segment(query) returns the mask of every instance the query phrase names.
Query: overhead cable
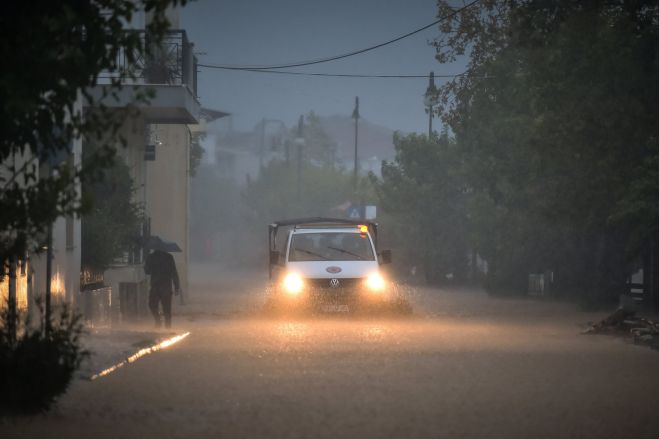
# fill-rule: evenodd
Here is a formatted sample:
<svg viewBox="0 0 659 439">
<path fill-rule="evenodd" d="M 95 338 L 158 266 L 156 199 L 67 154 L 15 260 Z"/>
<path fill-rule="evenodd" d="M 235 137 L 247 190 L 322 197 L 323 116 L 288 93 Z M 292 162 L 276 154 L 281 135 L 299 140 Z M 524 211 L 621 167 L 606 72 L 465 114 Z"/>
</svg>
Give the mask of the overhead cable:
<svg viewBox="0 0 659 439">
<path fill-rule="evenodd" d="M 220 68 L 228 70 L 265 70 L 280 69 L 318 64 L 337 60 L 365 53 L 394 43 L 423 31 L 455 16 L 465 10 L 480 2 L 480 0 L 474 0 L 464 6 L 450 13 L 427 25 L 393 39 L 387 41 L 379 44 L 339 55 L 316 59 L 312 60 L 295 62 L 283 64 L 260 66 L 219 65 L 214 66 L 214 68 Z M 211 67 L 207 65 L 198 65 L 201 67 Z"/>
<path fill-rule="evenodd" d="M 237 69 L 233 68 L 229 69 L 223 66 L 220 66 L 201 64 L 196 65 L 199 67 L 224 70 L 239 71 L 243 71 L 255 73 L 264 73 L 284 75 L 327 77 L 360 78 L 373 78 L 396 79 L 430 78 L 429 74 L 414 75 L 408 74 L 393 75 L 377 74 L 354 74 L 332 73 L 310 72 L 303 72 L 276 70 L 250 69 Z M 441 75 L 433 75 L 437 78 L 453 78 L 465 75 L 467 73 L 465 72 L 457 74 Z"/>
</svg>

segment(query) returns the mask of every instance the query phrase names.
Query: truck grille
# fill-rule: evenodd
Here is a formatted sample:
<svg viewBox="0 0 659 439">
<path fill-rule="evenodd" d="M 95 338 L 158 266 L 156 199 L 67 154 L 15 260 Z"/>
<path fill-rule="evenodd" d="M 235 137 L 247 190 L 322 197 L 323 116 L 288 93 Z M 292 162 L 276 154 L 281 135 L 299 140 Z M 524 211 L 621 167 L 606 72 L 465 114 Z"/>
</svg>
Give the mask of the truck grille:
<svg viewBox="0 0 659 439">
<path fill-rule="evenodd" d="M 312 288 L 321 289 L 351 289 L 358 288 L 363 280 L 364 279 L 358 278 L 323 278 L 319 279 L 306 279 L 307 284 Z"/>
</svg>

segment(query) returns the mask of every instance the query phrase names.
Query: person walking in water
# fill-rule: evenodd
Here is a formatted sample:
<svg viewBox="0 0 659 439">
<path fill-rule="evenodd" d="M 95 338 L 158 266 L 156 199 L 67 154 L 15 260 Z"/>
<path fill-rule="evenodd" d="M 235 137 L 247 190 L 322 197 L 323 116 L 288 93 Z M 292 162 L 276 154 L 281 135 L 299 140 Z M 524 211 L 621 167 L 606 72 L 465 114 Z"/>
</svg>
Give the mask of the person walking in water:
<svg viewBox="0 0 659 439">
<path fill-rule="evenodd" d="M 171 312 L 172 294 L 180 295 L 180 283 L 174 259 L 172 255 L 160 249 L 156 248 L 147 256 L 144 268 L 146 274 L 150 276 L 149 308 L 154 318 L 156 327 L 161 327 L 161 317 L 159 308 L 161 305 L 166 328 L 171 328 Z M 172 285 L 174 289 L 172 292 Z"/>
</svg>

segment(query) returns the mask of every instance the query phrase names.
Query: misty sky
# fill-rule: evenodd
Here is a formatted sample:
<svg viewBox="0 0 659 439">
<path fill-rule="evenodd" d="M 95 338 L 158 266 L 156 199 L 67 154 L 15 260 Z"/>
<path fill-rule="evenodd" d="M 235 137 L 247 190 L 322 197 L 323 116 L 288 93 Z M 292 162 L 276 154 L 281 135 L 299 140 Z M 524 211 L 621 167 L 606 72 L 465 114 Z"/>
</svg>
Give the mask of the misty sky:
<svg viewBox="0 0 659 439">
<path fill-rule="evenodd" d="M 181 12 L 181 27 L 186 29 L 202 64 L 257 65 L 298 61 L 335 55 L 381 43 L 433 22 L 437 14 L 435 0 L 200 0 L 189 3 Z M 355 96 L 360 96 L 360 110 L 362 117 L 381 125 L 408 132 L 427 132 L 427 119 L 422 100 L 428 81 L 424 79 L 361 79 L 302 77 L 215 70 L 200 67 L 198 92 L 203 106 L 232 113 L 234 128 L 249 130 L 263 117 L 282 120 L 289 126 L 293 125 L 300 114 L 313 110 L 321 115 L 351 114 Z M 440 66 L 434 58 L 434 49 L 426 42 L 438 34 L 435 27 L 404 40 L 368 53 L 337 61 L 292 69 L 307 72 L 375 74 L 426 74 L 432 70 L 437 74 L 461 73 L 463 66 Z"/>
</svg>

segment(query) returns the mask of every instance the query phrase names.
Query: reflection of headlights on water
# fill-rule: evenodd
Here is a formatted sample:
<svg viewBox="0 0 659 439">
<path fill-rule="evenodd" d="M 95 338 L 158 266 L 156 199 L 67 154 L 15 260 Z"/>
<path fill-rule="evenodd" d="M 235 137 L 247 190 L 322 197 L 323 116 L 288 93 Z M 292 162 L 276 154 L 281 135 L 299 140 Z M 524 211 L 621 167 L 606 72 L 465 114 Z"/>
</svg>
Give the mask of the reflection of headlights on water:
<svg viewBox="0 0 659 439">
<path fill-rule="evenodd" d="M 285 276 L 283 283 L 284 291 L 291 295 L 295 295 L 299 294 L 302 290 L 304 285 L 302 278 L 298 275 L 294 273 L 290 273 Z"/>
<path fill-rule="evenodd" d="M 374 292 L 383 292 L 386 286 L 386 283 L 382 275 L 376 272 L 369 275 L 366 279 L 365 284 L 368 289 Z"/>
</svg>

